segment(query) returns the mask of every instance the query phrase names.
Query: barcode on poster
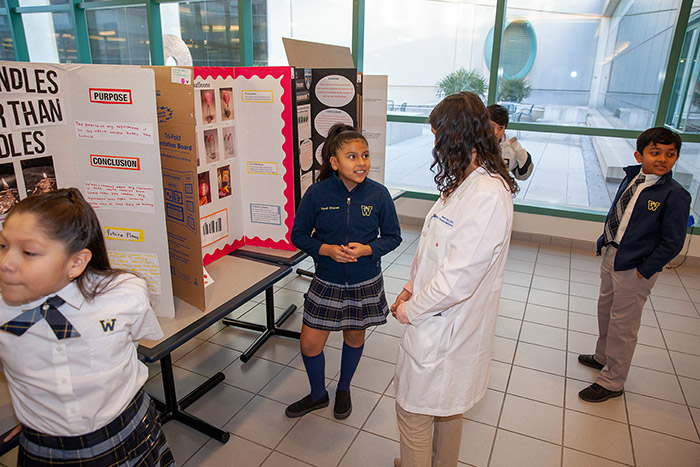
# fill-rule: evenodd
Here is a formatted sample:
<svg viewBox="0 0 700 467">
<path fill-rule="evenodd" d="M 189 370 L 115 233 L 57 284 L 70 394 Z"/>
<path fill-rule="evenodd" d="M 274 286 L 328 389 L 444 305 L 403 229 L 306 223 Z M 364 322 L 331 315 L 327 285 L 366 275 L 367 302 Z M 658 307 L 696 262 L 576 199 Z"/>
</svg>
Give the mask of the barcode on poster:
<svg viewBox="0 0 700 467">
<path fill-rule="evenodd" d="M 222 210 L 201 218 L 200 221 L 200 227 L 202 243 L 202 246 L 205 247 L 222 239 L 228 237 L 229 233 L 228 228 L 228 213 L 226 208 Z"/>
<path fill-rule="evenodd" d="M 202 225 L 202 231 L 203 235 L 208 235 L 217 233 L 222 231 L 222 219 L 221 218 L 207 222 Z"/>
</svg>

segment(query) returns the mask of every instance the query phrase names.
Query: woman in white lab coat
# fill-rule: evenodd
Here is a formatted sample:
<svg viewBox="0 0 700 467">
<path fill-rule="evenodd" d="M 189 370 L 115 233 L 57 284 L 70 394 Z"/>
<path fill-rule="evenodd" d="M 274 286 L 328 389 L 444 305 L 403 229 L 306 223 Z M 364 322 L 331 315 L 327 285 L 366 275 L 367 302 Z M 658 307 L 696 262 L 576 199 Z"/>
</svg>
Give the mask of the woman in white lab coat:
<svg viewBox="0 0 700 467">
<path fill-rule="evenodd" d="M 457 465 L 462 429 L 462 415 L 483 397 L 487 388 L 500 293 L 512 227 L 513 205 L 512 197 L 518 188 L 501 158 L 498 145 L 483 103 L 475 94 L 464 92 L 448 96 L 435 107 L 429 118 L 435 140 L 433 168 L 436 172 L 435 179 L 441 196 L 427 215 L 411 269 L 411 278 L 390 309 L 401 323 L 407 323 L 400 344 L 395 374 L 396 406 L 401 445 L 401 458 L 394 463 L 403 467 L 453 467 Z"/>
</svg>

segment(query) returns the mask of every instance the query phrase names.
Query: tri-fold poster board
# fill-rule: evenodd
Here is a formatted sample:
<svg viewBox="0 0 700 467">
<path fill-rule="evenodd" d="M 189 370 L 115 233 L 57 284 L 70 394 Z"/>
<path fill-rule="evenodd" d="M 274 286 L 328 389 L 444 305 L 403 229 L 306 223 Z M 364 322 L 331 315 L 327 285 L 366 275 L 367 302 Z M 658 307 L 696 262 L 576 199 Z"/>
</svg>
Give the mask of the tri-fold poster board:
<svg viewBox="0 0 700 467">
<path fill-rule="evenodd" d="M 60 65 L 0 61 L 0 222 L 9 208 L 30 194 L 73 186 L 79 188 L 100 218 L 112 266 L 137 272 L 147 280 L 157 316 L 174 317 L 174 295 L 200 309 L 206 310 L 205 283 L 213 279 L 206 277 L 206 265 L 244 245 L 294 250 L 290 240 L 295 208 L 295 188 L 310 186 L 320 165 L 320 151 L 329 127 L 338 121 L 358 126 L 360 87 L 355 69 L 317 70 L 301 69 L 301 75 L 292 67 L 131 67 L 100 65 Z"/>
<path fill-rule="evenodd" d="M 155 75 L 166 212 L 174 287 L 179 297 L 201 309 L 205 309 L 204 274 L 202 267 L 244 245 L 293 250 L 290 237 L 294 216 L 293 142 L 290 67 L 153 67 Z"/>
<path fill-rule="evenodd" d="M 100 220 L 112 266 L 135 271 L 146 279 L 156 315 L 174 317 L 174 305 L 170 268 L 164 212 L 153 71 L 134 67 L 120 67 L 119 74 L 110 66 L 58 65 L 11 62 L 0 62 L 0 220 L 4 219 L 9 208 L 29 195 L 61 188 L 77 187 L 95 210 Z"/>
</svg>

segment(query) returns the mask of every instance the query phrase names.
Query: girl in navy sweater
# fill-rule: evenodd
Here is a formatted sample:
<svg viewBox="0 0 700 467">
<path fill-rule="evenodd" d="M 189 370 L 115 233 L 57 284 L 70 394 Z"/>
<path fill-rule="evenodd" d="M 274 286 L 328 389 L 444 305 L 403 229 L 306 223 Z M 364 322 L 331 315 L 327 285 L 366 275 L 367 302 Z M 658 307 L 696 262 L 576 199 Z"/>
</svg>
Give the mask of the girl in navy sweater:
<svg viewBox="0 0 700 467">
<path fill-rule="evenodd" d="M 286 408 L 286 416 L 293 418 L 327 406 L 330 400 L 325 387 L 325 361 L 323 350 L 330 331 L 342 330 L 344 339 L 340 377 L 336 392 L 334 415 L 336 419 L 345 419 L 351 414 L 350 382 L 362 355 L 366 327 L 384 324 L 389 310 L 384 291 L 380 257 L 397 248 L 401 241 L 399 223 L 394 204 L 388 191 L 384 186 L 368 178 L 370 159 L 367 142 L 363 135 L 351 126 L 336 123 L 329 131 L 322 153 L 323 160 L 318 182 L 312 185 L 304 195 L 298 208 L 291 236 L 294 245 L 315 260 L 315 273 L 306 296 L 301 337 L 301 351 L 311 388 L 310 394 Z"/>
</svg>

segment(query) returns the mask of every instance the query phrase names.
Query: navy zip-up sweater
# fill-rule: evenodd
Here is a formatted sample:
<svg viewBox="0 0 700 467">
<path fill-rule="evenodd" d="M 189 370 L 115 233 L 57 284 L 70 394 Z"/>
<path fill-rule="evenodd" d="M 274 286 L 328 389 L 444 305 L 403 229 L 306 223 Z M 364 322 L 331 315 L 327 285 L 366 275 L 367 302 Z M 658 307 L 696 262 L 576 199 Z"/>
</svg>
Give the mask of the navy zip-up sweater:
<svg viewBox="0 0 700 467">
<path fill-rule="evenodd" d="M 614 263 L 614 270 L 619 271 L 635 268 L 647 279 L 660 270 L 679 253 L 683 247 L 689 214 L 691 198 L 690 194 L 673 178 L 671 172 L 660 177 L 655 184 L 647 187 L 641 191 L 635 204 L 627 227 L 618 247 Z M 624 168 L 626 175 L 618 189 L 606 219 L 609 218 L 618 200 L 631 181 L 641 171 L 641 164 Z M 597 241 L 597 254 L 600 255 L 604 241 L 602 234 Z"/>
<path fill-rule="evenodd" d="M 315 273 L 320 279 L 337 284 L 355 284 L 375 277 L 381 273 L 381 257 L 393 250 L 401 243 L 400 227 L 394 204 L 388 191 L 384 186 L 368 178 L 349 191 L 334 172 L 332 176 L 310 186 L 304 195 L 297 210 L 291 236 L 292 243 L 298 248 L 311 256 L 315 262 Z M 346 245 L 351 242 L 356 242 L 371 246 L 373 255 L 360 257 L 354 263 L 338 263 L 330 257 L 318 255 L 321 244 Z"/>
</svg>

